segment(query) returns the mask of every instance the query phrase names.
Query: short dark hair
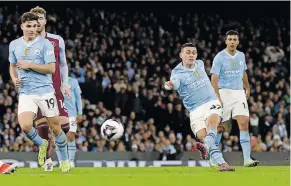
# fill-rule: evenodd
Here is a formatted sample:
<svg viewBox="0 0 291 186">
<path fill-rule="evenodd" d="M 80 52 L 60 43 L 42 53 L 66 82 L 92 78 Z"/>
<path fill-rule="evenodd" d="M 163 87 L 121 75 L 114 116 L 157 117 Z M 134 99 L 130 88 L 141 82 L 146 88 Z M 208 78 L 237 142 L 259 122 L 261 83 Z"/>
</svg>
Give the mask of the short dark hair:
<svg viewBox="0 0 291 186">
<path fill-rule="evenodd" d="M 35 21 L 33 20 L 38 21 L 38 17 L 39 18 L 35 13 L 29 12 L 24 13 L 21 17 L 21 23 L 24 23 L 28 21 Z"/>
<path fill-rule="evenodd" d="M 186 43 L 182 45 L 181 48 L 181 52 L 183 48 L 188 47 L 192 47 L 196 48 L 196 46 L 192 43 Z"/>
<path fill-rule="evenodd" d="M 226 37 L 230 35 L 235 35 L 239 36 L 238 32 L 234 30 L 230 30 L 226 32 Z"/>
</svg>

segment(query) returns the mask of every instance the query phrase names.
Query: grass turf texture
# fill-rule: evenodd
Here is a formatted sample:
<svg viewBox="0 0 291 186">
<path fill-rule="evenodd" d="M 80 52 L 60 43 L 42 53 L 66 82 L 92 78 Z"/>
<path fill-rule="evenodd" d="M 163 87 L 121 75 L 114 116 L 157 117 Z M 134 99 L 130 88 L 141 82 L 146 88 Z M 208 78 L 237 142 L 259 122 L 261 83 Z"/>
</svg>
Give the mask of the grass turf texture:
<svg viewBox="0 0 291 186">
<path fill-rule="evenodd" d="M 282 167 L 257 167 L 253 168 L 237 167 L 235 172 L 218 172 L 216 168 L 204 167 L 163 167 L 133 168 L 74 168 L 70 173 L 62 173 L 59 168 L 55 168 L 54 172 L 45 172 L 41 169 L 20 168 L 12 175 L 0 175 L 0 186 L 99 186 L 97 185 L 105 186 L 109 185 L 116 186 L 140 186 L 144 185 L 149 186 L 186 186 L 194 185 L 198 186 L 202 185 L 207 186 L 270 186 L 290 186 L 290 175 L 288 166 Z"/>
</svg>

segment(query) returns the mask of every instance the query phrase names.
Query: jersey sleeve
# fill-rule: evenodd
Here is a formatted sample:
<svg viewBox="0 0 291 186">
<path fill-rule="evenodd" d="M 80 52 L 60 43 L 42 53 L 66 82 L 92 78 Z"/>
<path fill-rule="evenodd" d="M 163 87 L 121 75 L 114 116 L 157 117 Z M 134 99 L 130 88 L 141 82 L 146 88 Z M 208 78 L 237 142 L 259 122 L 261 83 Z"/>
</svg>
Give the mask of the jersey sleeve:
<svg viewBox="0 0 291 186">
<path fill-rule="evenodd" d="M 78 115 L 82 115 L 82 99 L 81 94 L 82 92 L 79 85 L 78 81 L 74 79 L 74 87 L 73 92 L 75 97 L 76 103 L 76 107 L 77 113 Z"/>
<path fill-rule="evenodd" d="M 174 72 L 176 71 L 172 71 L 170 79 L 174 84 L 173 90 L 174 89 L 175 90 L 179 89 L 180 85 L 180 79 L 177 73 Z"/>
<path fill-rule="evenodd" d="M 53 63 L 56 62 L 55 56 L 54 53 L 54 48 L 52 44 L 46 39 L 45 41 L 43 55 L 45 64 Z"/>
<path fill-rule="evenodd" d="M 219 75 L 220 73 L 221 68 L 222 64 L 221 65 L 221 60 L 220 60 L 218 55 L 216 55 L 213 61 L 212 67 L 210 71 L 211 74 L 214 74 Z"/>
<path fill-rule="evenodd" d="M 61 79 L 63 84 L 68 85 L 68 66 L 66 60 L 65 48 L 65 44 L 63 39 L 61 36 L 59 39 L 59 59 L 60 65 Z"/>
<path fill-rule="evenodd" d="M 246 58 L 244 54 L 243 55 L 244 68 L 244 70 L 245 72 L 248 68 L 247 69 Z"/>
<path fill-rule="evenodd" d="M 16 64 L 17 62 L 17 61 L 16 57 L 14 53 L 15 49 L 14 46 L 15 48 L 14 43 L 15 42 L 11 42 L 9 45 L 9 62 L 13 64 Z"/>
</svg>

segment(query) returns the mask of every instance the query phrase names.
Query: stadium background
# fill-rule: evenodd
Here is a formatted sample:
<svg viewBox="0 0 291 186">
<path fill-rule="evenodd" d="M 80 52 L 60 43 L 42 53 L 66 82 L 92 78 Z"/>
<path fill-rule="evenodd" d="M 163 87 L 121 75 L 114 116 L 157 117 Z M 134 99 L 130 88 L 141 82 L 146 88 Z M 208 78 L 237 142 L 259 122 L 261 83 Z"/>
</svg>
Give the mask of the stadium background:
<svg viewBox="0 0 291 186">
<path fill-rule="evenodd" d="M 252 151 L 290 151 L 290 17 L 290 2 L 217 2 L 213 3 L 205 2 L 161 2 L 157 3 L 149 2 L 90 2 L 81 4 L 76 2 L 64 3 L 49 2 L 35 3 L 22 3 L 0 2 L 0 9 L 0 152 L 21 152 L 37 151 L 36 147 L 24 137 L 17 122 L 17 95 L 8 73 L 8 43 L 22 34 L 19 25 L 19 19 L 22 13 L 38 5 L 46 9 L 48 22 L 46 31 L 60 35 L 65 39 L 67 59 L 71 75 L 77 78 L 83 92 L 83 101 L 84 115 L 77 134 L 77 146 L 79 152 L 94 151 L 102 152 L 107 151 L 135 151 L 146 152 L 157 151 L 163 153 L 162 142 L 164 138 L 169 139 L 178 154 L 183 151 L 196 152 L 195 141 L 189 127 L 188 113 L 184 109 L 176 93 L 163 91 L 162 86 L 169 77 L 171 70 L 179 61 L 178 54 L 182 43 L 189 42 L 196 43 L 199 53 L 198 57 L 205 62 L 206 71 L 210 70 L 213 58 L 224 46 L 224 35 L 227 30 L 234 29 L 240 33 L 240 41 L 239 50 L 245 52 L 247 59 L 248 73 L 251 89 L 251 98 L 249 98 L 251 143 Z M 99 130 L 100 125 L 107 118 L 112 116 L 121 119 L 125 125 L 125 134 L 121 141 L 107 143 L 100 139 Z M 221 147 L 224 152 L 235 151 L 240 151 L 238 131 L 234 120 L 231 133 L 224 133 Z"/>
</svg>

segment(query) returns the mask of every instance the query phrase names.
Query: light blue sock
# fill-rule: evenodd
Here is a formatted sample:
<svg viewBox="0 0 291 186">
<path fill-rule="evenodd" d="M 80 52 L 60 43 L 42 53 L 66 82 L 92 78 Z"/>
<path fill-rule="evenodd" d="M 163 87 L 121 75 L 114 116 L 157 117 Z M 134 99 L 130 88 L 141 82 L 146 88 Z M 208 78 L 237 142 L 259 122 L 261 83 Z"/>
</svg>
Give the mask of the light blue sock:
<svg viewBox="0 0 291 186">
<path fill-rule="evenodd" d="M 215 142 L 217 130 L 216 128 L 208 128 L 207 130 L 207 134 L 204 141 L 205 141 L 205 145 L 207 146 L 209 150 L 213 149 L 217 146 L 215 146 Z"/>
<path fill-rule="evenodd" d="M 43 140 L 38 134 L 35 128 L 33 126 L 29 133 L 26 134 L 27 137 L 38 146 L 41 146 L 43 144 Z"/>
<path fill-rule="evenodd" d="M 216 138 L 215 144 L 218 149 L 219 146 L 221 141 L 222 135 L 222 133 L 217 133 Z"/>
<path fill-rule="evenodd" d="M 68 142 L 68 150 L 69 158 L 70 162 L 74 162 L 75 161 L 76 147 L 76 142 L 74 141 L 70 142 Z"/>
<path fill-rule="evenodd" d="M 60 157 L 62 157 L 60 152 L 57 146 L 56 147 L 56 152 L 59 164 L 62 160 L 62 158 Z"/>
<path fill-rule="evenodd" d="M 62 131 L 60 135 L 58 136 L 54 136 L 55 140 L 55 145 L 56 143 L 57 148 L 60 152 L 60 160 L 63 161 L 68 160 L 68 151 L 67 138 L 64 132 Z"/>
<path fill-rule="evenodd" d="M 244 158 L 244 162 L 248 161 L 249 159 L 250 161 L 250 139 L 249 132 L 247 131 L 240 131 L 240 142 L 242 149 Z"/>
<path fill-rule="evenodd" d="M 218 165 L 220 165 L 224 163 L 225 163 L 225 161 L 220 150 L 216 147 L 214 148 L 212 148 L 209 152 L 210 158 L 216 161 Z"/>
</svg>

